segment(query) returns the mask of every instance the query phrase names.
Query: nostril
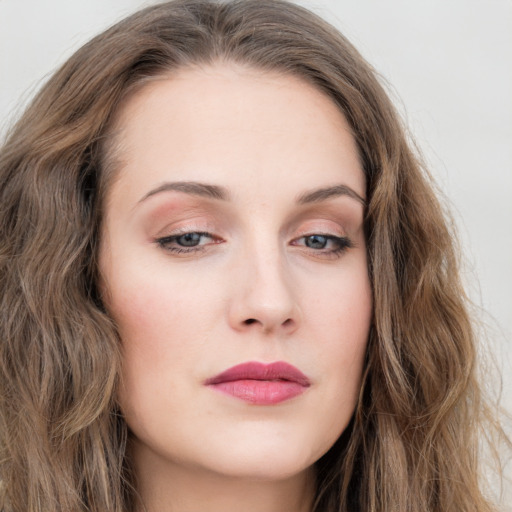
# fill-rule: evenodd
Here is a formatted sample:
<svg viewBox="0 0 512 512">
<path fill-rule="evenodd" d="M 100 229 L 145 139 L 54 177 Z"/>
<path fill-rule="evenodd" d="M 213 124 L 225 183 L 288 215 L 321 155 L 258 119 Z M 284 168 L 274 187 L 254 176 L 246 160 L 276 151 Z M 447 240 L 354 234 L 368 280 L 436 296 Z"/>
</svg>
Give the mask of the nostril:
<svg viewBox="0 0 512 512">
<path fill-rule="evenodd" d="M 262 323 L 257 320 L 258 319 L 250 318 L 248 319 L 246 319 L 243 323 L 248 326 L 253 324 L 256 323 Z M 294 323 L 292 319 L 286 319 L 282 324 L 283 327 L 286 327 Z"/>
</svg>

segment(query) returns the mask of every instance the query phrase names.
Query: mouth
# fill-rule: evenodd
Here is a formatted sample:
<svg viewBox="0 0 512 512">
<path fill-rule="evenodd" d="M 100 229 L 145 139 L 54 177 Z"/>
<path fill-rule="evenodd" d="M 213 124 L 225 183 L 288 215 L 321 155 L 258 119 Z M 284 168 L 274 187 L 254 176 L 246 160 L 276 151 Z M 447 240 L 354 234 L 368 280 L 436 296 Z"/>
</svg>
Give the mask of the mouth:
<svg viewBox="0 0 512 512">
<path fill-rule="evenodd" d="M 205 381 L 205 385 L 217 391 L 234 397 L 254 405 L 274 405 L 293 398 L 305 392 L 310 385 L 309 379 L 297 368 L 285 362 L 276 362 L 269 364 L 257 362 L 248 362 L 233 367 Z"/>
</svg>

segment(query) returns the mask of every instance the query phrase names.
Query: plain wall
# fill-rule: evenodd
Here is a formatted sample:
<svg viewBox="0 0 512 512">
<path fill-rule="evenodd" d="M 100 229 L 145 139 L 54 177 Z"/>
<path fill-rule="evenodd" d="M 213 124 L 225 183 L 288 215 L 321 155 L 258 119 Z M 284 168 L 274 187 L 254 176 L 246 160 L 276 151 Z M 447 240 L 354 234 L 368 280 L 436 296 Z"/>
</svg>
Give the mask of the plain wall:
<svg viewBox="0 0 512 512">
<path fill-rule="evenodd" d="M 411 2 L 404 0 L 318 0 L 301 2 L 340 28 L 388 82 L 391 94 L 408 123 L 433 173 L 451 205 L 460 230 L 465 260 L 464 277 L 473 300 L 483 310 L 478 314 L 488 327 L 488 343 L 501 368 L 503 376 L 503 402 L 512 410 L 512 24 L 512 0 L 427 0 Z M 138 0 L 0 0 L 0 136 L 40 85 L 60 63 L 89 38 L 135 9 L 151 3 Z"/>
</svg>

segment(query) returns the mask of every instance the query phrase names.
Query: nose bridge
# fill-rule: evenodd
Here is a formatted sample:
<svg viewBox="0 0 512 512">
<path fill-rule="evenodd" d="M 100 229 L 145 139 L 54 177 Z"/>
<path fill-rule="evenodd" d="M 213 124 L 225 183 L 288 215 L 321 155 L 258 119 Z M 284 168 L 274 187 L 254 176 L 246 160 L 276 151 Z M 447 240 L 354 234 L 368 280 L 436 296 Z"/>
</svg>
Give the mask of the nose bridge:
<svg viewBox="0 0 512 512">
<path fill-rule="evenodd" d="M 232 322 L 238 328 L 256 325 L 265 331 L 270 331 L 281 328 L 288 330 L 297 325 L 299 318 L 299 310 L 286 258 L 277 239 L 260 232 L 253 231 L 251 238 L 244 246 L 238 266 L 239 270 L 236 277 L 234 299 L 232 307 Z"/>
</svg>

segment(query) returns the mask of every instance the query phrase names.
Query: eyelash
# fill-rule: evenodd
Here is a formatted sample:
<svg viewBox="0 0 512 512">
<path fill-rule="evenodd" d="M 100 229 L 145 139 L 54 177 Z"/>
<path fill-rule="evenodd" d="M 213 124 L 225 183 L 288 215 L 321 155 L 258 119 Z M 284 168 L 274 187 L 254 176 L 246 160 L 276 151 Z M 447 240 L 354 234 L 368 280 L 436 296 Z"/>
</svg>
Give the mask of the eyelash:
<svg viewBox="0 0 512 512">
<path fill-rule="evenodd" d="M 206 237 L 214 241 L 213 244 L 220 243 L 220 239 L 216 238 L 211 234 L 207 232 L 195 231 L 187 231 L 159 238 L 155 240 L 159 247 L 168 252 L 176 254 L 192 254 L 204 251 L 206 244 L 191 246 L 182 246 L 170 245 L 176 243 L 179 238 L 189 235 L 195 235 L 201 237 Z M 342 237 L 320 233 L 312 233 L 295 239 L 293 242 L 300 240 L 305 240 L 314 237 L 320 237 L 325 239 L 326 245 L 330 242 L 334 244 L 334 248 L 329 250 L 321 249 L 311 249 L 313 253 L 318 256 L 335 258 L 340 256 L 349 249 L 355 246 L 348 237 Z M 293 245 L 297 245 L 295 242 Z"/>
</svg>

